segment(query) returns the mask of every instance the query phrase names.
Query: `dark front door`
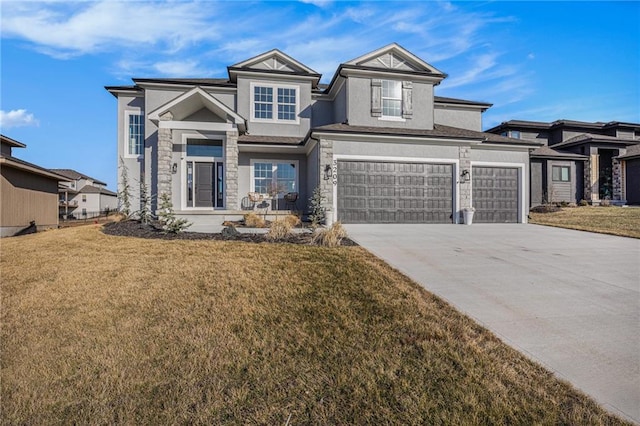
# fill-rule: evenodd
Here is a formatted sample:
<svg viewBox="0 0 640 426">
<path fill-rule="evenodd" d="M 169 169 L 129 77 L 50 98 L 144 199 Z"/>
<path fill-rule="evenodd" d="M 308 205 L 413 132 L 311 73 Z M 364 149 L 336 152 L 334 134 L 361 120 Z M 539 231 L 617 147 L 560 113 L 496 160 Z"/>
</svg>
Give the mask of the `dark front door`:
<svg viewBox="0 0 640 426">
<path fill-rule="evenodd" d="M 214 207 L 215 193 L 214 195 L 215 189 L 214 183 L 215 175 L 214 163 L 195 163 L 195 173 L 196 177 L 195 182 L 195 207 Z"/>
</svg>

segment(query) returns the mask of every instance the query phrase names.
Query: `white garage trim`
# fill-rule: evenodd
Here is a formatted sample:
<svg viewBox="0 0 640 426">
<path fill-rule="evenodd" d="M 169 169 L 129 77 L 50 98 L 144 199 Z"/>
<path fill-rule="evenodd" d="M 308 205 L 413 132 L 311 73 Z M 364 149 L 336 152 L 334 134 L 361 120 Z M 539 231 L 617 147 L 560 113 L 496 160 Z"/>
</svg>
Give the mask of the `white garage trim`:
<svg viewBox="0 0 640 426">
<path fill-rule="evenodd" d="M 470 161 L 471 175 L 471 188 L 470 197 L 471 205 L 473 205 L 473 166 L 488 167 L 518 168 L 518 178 L 520 183 L 519 188 L 518 203 L 518 207 L 520 215 L 520 223 L 527 223 L 527 212 L 525 206 L 525 187 L 526 189 L 525 180 L 525 164 L 521 163 L 488 162 L 482 161 Z"/>
<path fill-rule="evenodd" d="M 333 181 L 333 217 L 336 221 L 338 217 L 337 198 L 337 161 L 342 160 L 371 161 L 377 161 L 398 163 L 400 162 L 423 163 L 430 163 L 449 164 L 453 165 L 453 177 L 454 187 L 452 188 L 454 192 L 453 207 L 452 215 L 453 215 L 455 224 L 459 224 L 459 211 L 460 199 L 459 182 L 458 178 L 459 174 L 459 159 L 453 159 L 427 158 L 405 157 L 370 156 L 335 154 L 332 161 Z"/>
</svg>

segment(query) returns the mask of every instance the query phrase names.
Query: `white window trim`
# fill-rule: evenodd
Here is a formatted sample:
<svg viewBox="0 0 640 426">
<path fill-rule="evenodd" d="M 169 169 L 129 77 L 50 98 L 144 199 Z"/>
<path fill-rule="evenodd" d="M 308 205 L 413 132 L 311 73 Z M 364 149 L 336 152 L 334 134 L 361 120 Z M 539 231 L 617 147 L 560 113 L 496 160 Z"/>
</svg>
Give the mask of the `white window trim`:
<svg viewBox="0 0 640 426">
<path fill-rule="evenodd" d="M 333 156 L 332 164 L 333 194 L 333 215 L 334 221 L 338 221 L 338 200 L 337 181 L 338 177 L 337 172 L 337 164 L 339 160 L 375 161 L 396 162 L 426 163 L 439 164 L 451 164 L 453 167 L 453 189 L 454 193 L 453 200 L 452 213 L 454 217 L 454 223 L 459 225 L 460 209 L 459 211 L 460 201 L 460 181 L 455 177 L 460 175 L 459 166 L 459 159 L 433 158 L 399 157 L 377 156 L 349 155 L 341 154 L 337 154 Z"/>
<path fill-rule="evenodd" d="M 226 137 L 222 135 L 214 135 L 192 134 L 182 134 L 182 150 L 180 164 L 180 177 L 181 209 L 185 211 L 203 211 L 226 210 L 227 201 L 226 197 L 227 193 L 227 187 L 228 183 L 226 177 L 227 164 L 226 159 Z M 223 179 L 223 207 L 187 207 L 187 193 L 186 189 L 187 177 L 187 161 L 198 162 L 210 162 L 223 161 L 225 177 Z M 187 139 L 216 140 L 222 140 L 223 157 L 201 157 L 187 156 L 186 152 Z"/>
<path fill-rule="evenodd" d="M 378 119 L 382 121 L 389 121 L 404 122 L 407 120 L 402 117 L 403 94 L 402 93 L 402 81 L 389 79 L 382 79 L 381 86 L 380 99 L 382 115 Z M 384 86 L 384 81 L 391 81 L 400 84 L 400 96 L 401 97 L 397 98 L 383 97 L 384 90 L 382 86 Z M 400 102 L 400 116 L 390 116 L 384 115 L 384 99 L 399 100 Z"/>
<path fill-rule="evenodd" d="M 123 143 L 123 158 L 133 158 L 138 159 L 144 157 L 145 144 L 146 138 L 146 118 L 145 114 L 143 110 L 124 110 L 124 119 L 123 126 L 124 130 Z M 133 154 L 129 153 L 129 117 L 132 115 L 143 115 L 143 121 L 144 131 L 141 152 L 140 154 Z"/>
<path fill-rule="evenodd" d="M 295 85 L 277 84 L 272 83 L 250 82 L 250 122 L 265 123 L 292 124 L 298 125 L 300 121 L 300 86 Z M 277 118 L 278 113 L 277 90 L 278 88 L 289 89 L 294 89 L 296 93 L 295 120 L 282 120 Z M 257 87 L 268 87 L 273 89 L 272 114 L 272 119 L 255 118 L 255 111 L 254 88 Z"/>
<path fill-rule="evenodd" d="M 295 164 L 295 182 L 296 192 L 300 193 L 299 172 L 299 160 L 290 160 L 281 158 L 277 159 L 250 159 L 250 192 L 255 192 L 255 169 L 254 164 L 256 163 L 289 164 Z"/>
</svg>

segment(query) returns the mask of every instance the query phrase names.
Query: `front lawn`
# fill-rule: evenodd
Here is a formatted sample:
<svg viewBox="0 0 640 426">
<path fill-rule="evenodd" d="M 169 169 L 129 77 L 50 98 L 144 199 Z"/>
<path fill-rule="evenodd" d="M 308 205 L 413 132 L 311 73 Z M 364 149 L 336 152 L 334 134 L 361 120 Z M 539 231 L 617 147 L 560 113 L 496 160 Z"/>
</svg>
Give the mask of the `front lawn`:
<svg viewBox="0 0 640 426">
<path fill-rule="evenodd" d="M 237 242 L 149 240 L 103 235 L 96 224 L 2 240 L 1 387 L 2 424 L 524 424 L 623 424 L 582 394 L 504 344 L 487 331 L 359 247 L 328 248 L 283 244 L 257 244 Z"/>
<path fill-rule="evenodd" d="M 530 213 L 530 223 L 554 226 L 572 229 L 630 237 L 636 238 L 640 238 L 640 208 L 628 207 L 602 207 L 584 206 L 586 207 L 564 208 L 560 212 L 548 213 Z"/>
</svg>

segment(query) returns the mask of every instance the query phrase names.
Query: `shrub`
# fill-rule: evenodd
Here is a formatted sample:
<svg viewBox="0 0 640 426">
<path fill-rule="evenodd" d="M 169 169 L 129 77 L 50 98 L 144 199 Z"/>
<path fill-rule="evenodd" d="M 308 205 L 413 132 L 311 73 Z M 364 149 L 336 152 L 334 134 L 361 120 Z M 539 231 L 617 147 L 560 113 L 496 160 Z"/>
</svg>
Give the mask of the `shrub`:
<svg viewBox="0 0 640 426">
<path fill-rule="evenodd" d="M 192 225 L 187 220 L 176 217 L 174 212 L 172 203 L 168 194 L 164 193 L 160 197 L 161 202 L 159 208 L 158 217 L 163 229 L 164 233 L 172 233 L 174 234 L 182 232 Z"/>
<path fill-rule="evenodd" d="M 245 226 L 255 228 L 264 228 L 265 226 L 265 220 L 261 217 L 257 215 L 254 213 L 248 213 L 243 216 L 244 220 Z"/>
<path fill-rule="evenodd" d="M 238 236 L 240 234 L 238 230 L 232 225 L 227 225 L 229 226 L 225 226 L 221 232 L 222 236 L 226 238 L 234 238 Z"/>
<path fill-rule="evenodd" d="M 600 206 L 603 207 L 611 207 L 611 201 L 609 199 L 605 199 L 600 201 Z"/>
<path fill-rule="evenodd" d="M 293 228 L 299 225 L 301 222 L 300 218 L 298 216 L 291 214 L 292 215 L 287 215 L 283 220 L 289 224 L 291 228 Z"/>
<path fill-rule="evenodd" d="M 274 241 L 283 239 L 287 237 L 291 232 L 291 227 L 290 223 L 285 220 L 273 221 L 270 228 L 267 234 L 267 238 Z"/>
<path fill-rule="evenodd" d="M 309 199 L 310 209 L 309 219 L 313 228 L 317 227 L 324 221 L 325 217 L 325 210 L 322 204 L 326 199 L 322 194 L 320 187 L 316 187 L 313 192 L 311 198 Z"/>
<path fill-rule="evenodd" d="M 347 237 L 347 233 L 346 231 L 340 222 L 336 222 L 329 228 L 327 228 L 318 230 L 314 233 L 312 241 L 316 244 L 328 247 L 336 247 L 340 245 L 343 239 Z"/>
<path fill-rule="evenodd" d="M 582 207 L 590 205 L 589 204 L 585 199 L 581 199 L 578 204 L 578 205 Z"/>
</svg>

